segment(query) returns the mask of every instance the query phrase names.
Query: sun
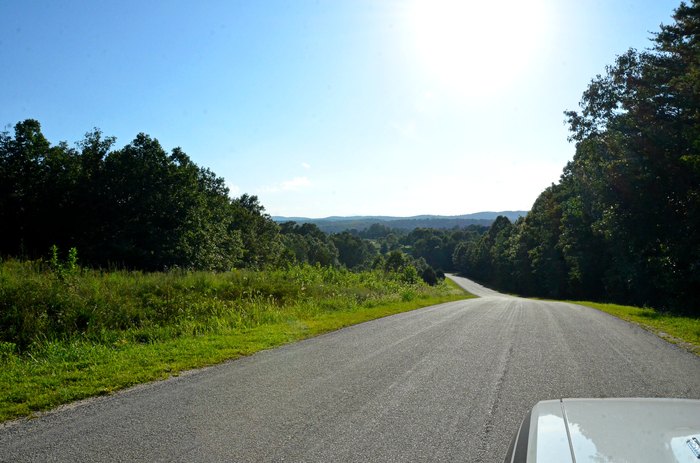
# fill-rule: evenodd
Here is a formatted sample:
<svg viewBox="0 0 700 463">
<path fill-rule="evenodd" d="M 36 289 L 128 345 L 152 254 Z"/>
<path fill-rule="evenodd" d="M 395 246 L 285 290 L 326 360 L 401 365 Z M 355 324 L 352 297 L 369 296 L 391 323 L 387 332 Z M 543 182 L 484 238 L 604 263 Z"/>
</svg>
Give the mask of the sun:
<svg viewBox="0 0 700 463">
<path fill-rule="evenodd" d="M 500 0 L 496 2 L 488 0 L 415 0 L 409 11 L 408 18 L 413 50 L 427 72 L 435 76 L 442 84 L 458 93 L 468 97 L 483 96 L 497 92 L 517 80 L 530 61 L 540 43 L 545 22 L 545 10 L 542 0 Z"/>
</svg>

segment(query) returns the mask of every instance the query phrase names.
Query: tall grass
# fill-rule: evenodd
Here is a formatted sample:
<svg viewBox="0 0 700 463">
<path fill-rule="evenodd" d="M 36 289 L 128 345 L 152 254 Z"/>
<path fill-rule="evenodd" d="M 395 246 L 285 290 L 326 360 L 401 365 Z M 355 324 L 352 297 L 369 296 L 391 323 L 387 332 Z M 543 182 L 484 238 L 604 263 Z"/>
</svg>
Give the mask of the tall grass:
<svg viewBox="0 0 700 463">
<path fill-rule="evenodd" d="M 0 351 L 22 353 L 48 342 L 81 340 L 106 345 L 122 342 L 150 342 L 233 329 L 248 329 L 264 324 L 326 312 L 414 298 L 435 293 L 428 286 L 421 284 L 407 284 L 397 275 L 380 272 L 355 273 L 340 269 L 303 266 L 263 271 L 238 270 L 224 273 L 175 271 L 160 273 L 147 273 L 128 271 L 105 272 L 97 270 L 79 269 L 70 273 L 54 271 L 51 266 L 40 262 L 24 262 L 9 260 L 0 263 L 0 340 L 4 343 Z"/>
</svg>

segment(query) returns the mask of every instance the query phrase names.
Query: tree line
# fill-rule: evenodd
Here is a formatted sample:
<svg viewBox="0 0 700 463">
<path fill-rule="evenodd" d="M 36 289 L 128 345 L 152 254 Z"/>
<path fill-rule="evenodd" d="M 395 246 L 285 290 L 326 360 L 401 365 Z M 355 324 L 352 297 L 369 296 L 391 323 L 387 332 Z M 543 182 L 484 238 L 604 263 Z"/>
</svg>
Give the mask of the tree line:
<svg viewBox="0 0 700 463">
<path fill-rule="evenodd" d="M 479 240 L 460 244 L 454 252 L 454 264 L 462 272 L 503 290 L 524 294 L 554 298 L 585 298 L 656 307 L 698 314 L 700 310 L 700 136 L 700 2 L 693 0 L 690 4 L 682 3 L 675 11 L 672 25 L 662 25 L 654 35 L 650 50 L 639 52 L 632 49 L 617 58 L 604 74 L 595 77 L 583 94 L 579 110 L 565 112 L 576 149 L 574 158 L 564 169 L 559 182 L 542 192 L 525 218 L 512 223 L 504 217 L 498 218 Z"/>
<path fill-rule="evenodd" d="M 160 271 L 174 268 L 223 271 L 235 268 L 260 268 L 280 267 L 295 263 L 346 268 L 353 270 L 379 269 L 402 273 L 408 281 L 421 279 L 434 284 L 440 275 L 432 266 L 443 268 L 450 263 L 444 251 L 439 259 L 433 259 L 426 250 L 410 256 L 411 234 L 404 245 L 399 244 L 399 236 L 404 237 L 405 232 L 374 225 L 365 230 L 326 234 L 313 224 L 275 223 L 256 196 L 246 194 L 231 199 L 224 180 L 208 169 L 197 166 L 179 147 L 167 153 L 157 140 L 142 133 L 121 149 L 112 149 L 116 140 L 95 129 L 72 147 L 65 142 L 53 145 L 43 136 L 39 121 L 29 119 L 15 124 L 14 133 L 0 132 L 0 255 L 32 259 L 47 257 L 51 248 L 55 260 L 57 251 L 79 250 L 81 264 L 95 267 Z"/>
<path fill-rule="evenodd" d="M 122 149 L 113 150 L 114 138 L 105 136 L 96 128 L 72 148 L 65 141 L 53 146 L 43 135 L 38 121 L 30 119 L 15 124 L 13 136 L 5 131 L 0 136 L 0 254 L 33 258 L 43 256 L 53 244 L 62 249 L 77 248 L 84 263 L 96 266 L 152 270 L 176 267 L 221 270 L 240 265 L 259 266 L 275 259 L 277 227 L 265 215 L 256 197 L 246 195 L 230 200 L 224 180 L 209 170 L 198 166 L 178 147 L 167 153 L 156 140 L 142 133 Z"/>
</svg>

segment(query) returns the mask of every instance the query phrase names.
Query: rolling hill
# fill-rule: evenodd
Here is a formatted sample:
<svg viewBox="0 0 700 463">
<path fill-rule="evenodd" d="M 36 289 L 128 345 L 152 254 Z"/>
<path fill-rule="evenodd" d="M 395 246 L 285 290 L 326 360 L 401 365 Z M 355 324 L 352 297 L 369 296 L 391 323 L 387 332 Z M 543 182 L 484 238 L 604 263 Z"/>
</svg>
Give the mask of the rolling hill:
<svg viewBox="0 0 700 463">
<path fill-rule="evenodd" d="M 273 220 L 279 223 L 291 221 L 299 223 L 313 223 L 326 233 L 338 233 L 349 229 L 364 230 L 373 224 L 380 223 L 395 229 L 410 230 L 417 228 L 427 228 L 450 229 L 456 227 L 465 227 L 471 225 L 489 226 L 498 216 L 506 216 L 513 222 L 519 217 L 526 215 L 527 211 L 508 211 L 494 212 L 488 211 L 470 214 L 451 216 L 429 215 L 422 215 L 407 217 L 381 216 L 351 216 L 347 217 L 335 216 L 318 218 L 272 216 Z"/>
</svg>

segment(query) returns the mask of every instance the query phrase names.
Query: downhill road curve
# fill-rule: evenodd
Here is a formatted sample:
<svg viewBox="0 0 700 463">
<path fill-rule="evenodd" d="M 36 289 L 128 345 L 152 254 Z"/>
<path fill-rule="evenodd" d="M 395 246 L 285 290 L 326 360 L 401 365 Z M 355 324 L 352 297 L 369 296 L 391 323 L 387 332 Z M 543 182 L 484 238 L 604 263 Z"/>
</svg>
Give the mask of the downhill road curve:
<svg viewBox="0 0 700 463">
<path fill-rule="evenodd" d="M 569 304 L 528 300 L 502 295 L 455 276 L 454 280 L 481 298 L 444 304 L 381 319 L 174 378 L 76 404 L 33 420 L 21 420 L 0 427 L 0 461 L 125 461 L 354 461 L 358 462 L 431 461 L 501 462 L 524 413 L 539 400 L 566 397 L 673 397 L 700 398 L 700 359 L 637 327 L 595 310 Z"/>
</svg>

